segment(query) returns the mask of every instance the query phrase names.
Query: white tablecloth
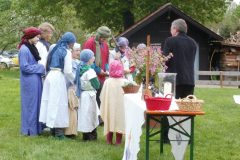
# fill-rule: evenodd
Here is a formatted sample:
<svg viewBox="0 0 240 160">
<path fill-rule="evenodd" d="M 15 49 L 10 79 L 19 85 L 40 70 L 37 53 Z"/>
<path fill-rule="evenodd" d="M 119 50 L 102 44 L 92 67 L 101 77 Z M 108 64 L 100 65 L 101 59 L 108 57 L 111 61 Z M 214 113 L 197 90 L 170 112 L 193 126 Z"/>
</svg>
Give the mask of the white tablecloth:
<svg viewBox="0 0 240 160">
<path fill-rule="evenodd" d="M 236 104 L 240 104 L 240 95 L 233 95 L 234 100 Z"/>
<path fill-rule="evenodd" d="M 126 127 L 125 134 L 125 143 L 124 154 L 122 160 L 137 160 L 137 155 L 140 149 L 139 145 L 140 141 L 140 137 L 142 133 L 142 126 L 145 122 L 144 113 L 146 109 L 146 105 L 145 103 L 141 98 L 142 93 L 138 93 L 134 94 L 124 94 L 125 116 Z M 172 151 L 173 154 L 175 158 L 175 160 L 183 160 L 184 158 L 184 154 L 187 147 L 188 141 L 171 141 Z M 169 133 L 168 136 L 170 140 L 189 140 L 189 138 L 175 131 L 176 130 L 169 129 Z M 190 135 L 190 120 L 189 120 L 182 123 L 181 124 L 181 125 Z M 174 99 L 172 102 L 169 110 L 178 110 L 178 107 Z M 175 123 L 171 117 L 167 117 L 170 125 L 174 123 Z M 178 117 L 174 116 L 174 119 L 178 121 L 185 117 Z M 182 129 L 178 126 L 176 126 L 174 127 L 180 130 Z"/>
<path fill-rule="evenodd" d="M 136 160 L 137 158 L 137 153 L 138 153 L 140 149 L 139 145 L 140 139 L 140 137 L 142 133 L 142 125 L 143 125 L 145 121 L 144 117 L 144 113 L 146 109 L 146 105 L 144 101 L 142 100 L 141 99 L 141 93 L 136 93 L 138 94 L 126 94 L 124 95 L 125 115 L 126 128 L 125 131 L 126 135 L 125 136 L 125 147 L 124 151 L 123 160 Z"/>
</svg>

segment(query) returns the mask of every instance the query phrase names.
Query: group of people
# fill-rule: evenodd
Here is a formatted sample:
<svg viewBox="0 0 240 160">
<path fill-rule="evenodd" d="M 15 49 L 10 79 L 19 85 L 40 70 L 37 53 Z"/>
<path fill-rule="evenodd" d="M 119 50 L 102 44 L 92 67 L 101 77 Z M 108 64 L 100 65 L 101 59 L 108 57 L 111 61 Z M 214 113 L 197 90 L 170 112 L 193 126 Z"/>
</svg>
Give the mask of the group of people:
<svg viewBox="0 0 240 160">
<path fill-rule="evenodd" d="M 50 45 L 49 41 L 54 31 L 54 27 L 48 23 L 43 23 L 38 28 L 34 27 L 26 28 L 23 32 L 24 34 L 19 45 L 20 80 L 21 82 L 21 134 L 30 136 L 41 134 L 44 128 L 50 128 L 52 135 L 59 139 L 64 139 L 66 135 L 71 137 L 77 135 L 78 130 L 83 133 L 83 140 L 97 140 L 97 127 L 99 124 L 99 118 L 100 114 L 105 123 L 104 127 L 106 132 L 106 130 L 119 132 L 118 137 L 124 133 L 124 112 L 122 103 L 115 108 L 122 108 L 120 117 L 122 117 L 116 125 L 107 122 L 109 119 L 106 113 L 109 106 L 105 105 L 99 111 L 100 104 L 109 104 L 105 101 L 108 99 L 105 94 L 110 89 L 104 89 L 100 99 L 100 94 L 106 78 L 110 75 L 109 80 L 113 77 L 123 79 L 125 71 L 121 68 L 122 64 L 119 60 L 112 60 L 109 67 L 109 48 L 105 40 L 111 36 L 111 31 L 108 27 L 104 26 L 98 28 L 96 35 L 88 39 L 84 44 L 81 51 L 81 46 L 77 41 L 75 35 L 71 32 L 67 32 L 62 35 L 59 41 L 55 44 Z M 117 144 L 121 144 L 121 138 L 118 138 Z M 124 45 L 128 46 L 128 41 L 127 41 Z M 118 85 L 120 89 L 120 84 L 116 84 Z M 118 129 L 119 125 L 121 129 Z"/>
<path fill-rule="evenodd" d="M 59 139 L 63 139 L 67 136 L 76 136 L 78 131 L 83 133 L 83 140 L 97 140 L 97 128 L 100 122 L 104 121 L 104 132 L 107 144 L 113 144 L 113 133 L 116 133 L 116 144 L 121 144 L 122 136 L 125 132 L 125 114 L 123 100 L 123 91 L 121 87 L 126 81 L 133 81 L 132 73 L 135 71 L 135 67 L 130 65 L 126 53 L 129 43 L 128 38 L 122 37 L 117 39 L 115 50 L 109 52 L 109 48 L 106 41 L 111 35 L 111 31 L 107 26 L 102 26 L 98 28 L 95 35 L 91 37 L 81 46 L 77 41 L 75 35 L 71 32 L 67 32 L 63 34 L 56 44 L 49 43 L 55 29 L 51 24 L 46 22 L 37 27 L 30 27 L 25 29 L 19 46 L 20 81 L 21 85 L 21 134 L 31 136 L 41 134 L 44 128 L 50 128 L 52 135 Z M 187 31 L 187 26 L 185 21 L 180 18 L 172 22 L 171 30 L 172 36 L 166 40 L 163 50 L 166 55 L 171 52 L 174 56 L 168 63 L 168 72 L 172 72 L 177 73 L 177 81 L 176 94 L 177 98 L 182 98 L 189 94 L 193 94 L 194 88 L 194 75 L 193 68 L 196 49 L 195 41 L 186 35 Z"/>
</svg>

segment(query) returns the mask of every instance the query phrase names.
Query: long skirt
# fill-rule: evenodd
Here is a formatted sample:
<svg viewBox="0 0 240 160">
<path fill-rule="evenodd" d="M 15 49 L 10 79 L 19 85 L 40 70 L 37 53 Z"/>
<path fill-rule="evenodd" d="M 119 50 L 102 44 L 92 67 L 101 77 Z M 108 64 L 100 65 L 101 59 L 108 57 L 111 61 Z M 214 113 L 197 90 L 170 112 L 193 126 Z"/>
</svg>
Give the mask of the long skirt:
<svg viewBox="0 0 240 160">
<path fill-rule="evenodd" d="M 79 100 L 80 106 L 79 104 L 78 113 L 78 131 L 85 132 L 92 132 L 99 124 L 98 115 L 100 115 L 100 113 L 96 100 L 96 95 L 95 91 L 83 91 Z"/>
<path fill-rule="evenodd" d="M 51 128 L 65 128 L 69 126 L 68 104 L 67 90 L 66 85 L 64 74 L 60 71 L 62 70 L 55 69 L 57 70 L 51 70 L 47 76 L 44 82 L 43 89 L 41 104 L 39 121 L 47 124 L 45 125 Z"/>
<path fill-rule="evenodd" d="M 77 110 L 79 105 L 78 98 L 75 93 L 76 88 L 74 87 L 76 86 L 70 86 L 68 89 L 68 98 L 69 102 L 68 103 L 69 119 L 69 127 L 65 129 L 65 135 L 77 135 L 77 114 L 78 110 Z"/>
</svg>

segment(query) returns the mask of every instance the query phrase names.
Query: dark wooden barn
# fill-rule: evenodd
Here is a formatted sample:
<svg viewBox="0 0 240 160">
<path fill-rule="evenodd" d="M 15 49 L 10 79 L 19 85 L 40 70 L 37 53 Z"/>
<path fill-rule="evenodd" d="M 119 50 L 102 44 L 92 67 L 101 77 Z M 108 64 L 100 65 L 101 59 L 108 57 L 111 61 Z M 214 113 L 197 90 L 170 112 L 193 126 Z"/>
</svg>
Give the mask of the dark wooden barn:
<svg viewBox="0 0 240 160">
<path fill-rule="evenodd" d="M 235 72 L 236 74 L 240 74 L 238 73 L 240 70 L 240 31 L 237 32 L 237 33 L 233 35 L 229 38 L 224 40 L 225 41 L 217 42 L 213 43 L 214 47 L 213 46 L 214 49 L 211 58 L 211 69 L 217 71 L 226 71 Z M 228 80 L 235 81 L 235 80 L 239 81 L 240 77 L 236 75 L 237 76 L 223 76 L 224 80 Z"/>
<path fill-rule="evenodd" d="M 233 35 L 229 38 L 221 42 L 217 42 L 213 43 L 214 45 L 214 51 L 212 55 L 213 63 L 211 64 L 213 69 L 213 70 L 230 71 L 240 71 L 240 31 L 237 32 L 237 33 Z"/>
<path fill-rule="evenodd" d="M 163 44 L 167 37 L 171 36 L 170 31 L 171 22 L 176 19 L 180 18 L 184 19 L 187 23 L 188 27 L 188 35 L 193 38 L 197 42 L 198 46 L 198 50 L 196 54 L 195 67 L 195 71 L 209 71 L 209 65 L 212 49 L 211 41 L 222 41 L 223 38 L 209 29 L 192 18 L 184 13 L 179 9 L 171 4 L 172 3 L 167 3 L 154 12 L 144 18 L 136 23 L 132 26 L 118 35 L 117 37 L 123 36 L 129 39 L 130 46 L 136 46 L 140 43 L 146 43 L 146 38 L 149 33 L 151 37 L 151 43 L 159 43 Z M 194 77 L 198 80 L 198 75 Z"/>
</svg>

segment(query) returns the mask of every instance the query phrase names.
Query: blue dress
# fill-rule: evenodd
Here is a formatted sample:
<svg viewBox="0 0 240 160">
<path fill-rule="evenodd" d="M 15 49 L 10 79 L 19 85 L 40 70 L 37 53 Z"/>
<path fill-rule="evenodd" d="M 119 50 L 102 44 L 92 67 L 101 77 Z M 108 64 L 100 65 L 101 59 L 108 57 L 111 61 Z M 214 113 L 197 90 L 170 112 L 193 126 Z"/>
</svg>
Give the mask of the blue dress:
<svg viewBox="0 0 240 160">
<path fill-rule="evenodd" d="M 45 69 L 43 65 L 37 63 L 30 51 L 25 45 L 22 45 L 19 52 L 20 73 L 21 95 L 21 133 L 24 135 L 37 135 L 41 133 L 42 129 L 41 125 L 39 122 L 39 115 L 41 98 L 42 90 L 42 80 L 41 75 L 45 74 Z"/>
</svg>

